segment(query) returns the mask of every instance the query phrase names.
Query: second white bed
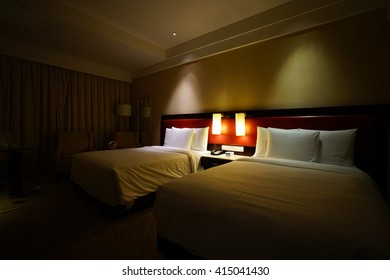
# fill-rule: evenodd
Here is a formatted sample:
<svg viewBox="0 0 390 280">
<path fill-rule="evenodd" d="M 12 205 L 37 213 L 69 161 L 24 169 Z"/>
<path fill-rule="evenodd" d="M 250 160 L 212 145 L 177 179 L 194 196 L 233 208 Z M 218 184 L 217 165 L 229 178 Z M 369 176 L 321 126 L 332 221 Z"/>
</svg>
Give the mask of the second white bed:
<svg viewBox="0 0 390 280">
<path fill-rule="evenodd" d="M 166 182 L 173 179 L 196 172 L 200 169 L 199 161 L 203 152 L 177 148 L 158 146 L 151 146 L 139 148 L 98 151 L 81 153 L 73 157 L 71 177 L 72 181 L 78 185 L 88 193 L 105 203 L 111 206 L 123 205 L 130 209 L 136 199 L 146 195 L 157 190 L 157 187 Z"/>
</svg>

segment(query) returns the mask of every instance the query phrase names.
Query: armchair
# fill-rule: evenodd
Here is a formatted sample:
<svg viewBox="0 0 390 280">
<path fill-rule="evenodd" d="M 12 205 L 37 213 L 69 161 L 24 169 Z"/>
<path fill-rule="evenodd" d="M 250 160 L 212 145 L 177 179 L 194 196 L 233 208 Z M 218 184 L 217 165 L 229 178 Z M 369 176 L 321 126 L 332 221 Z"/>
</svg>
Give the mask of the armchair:
<svg viewBox="0 0 390 280">
<path fill-rule="evenodd" d="M 89 132 L 60 132 L 57 143 L 57 149 L 55 155 L 55 164 L 56 180 L 61 173 L 68 173 L 71 171 L 72 161 L 72 156 L 78 153 L 89 151 L 93 150 L 93 143 L 92 145 L 93 138 L 93 134 Z"/>
</svg>

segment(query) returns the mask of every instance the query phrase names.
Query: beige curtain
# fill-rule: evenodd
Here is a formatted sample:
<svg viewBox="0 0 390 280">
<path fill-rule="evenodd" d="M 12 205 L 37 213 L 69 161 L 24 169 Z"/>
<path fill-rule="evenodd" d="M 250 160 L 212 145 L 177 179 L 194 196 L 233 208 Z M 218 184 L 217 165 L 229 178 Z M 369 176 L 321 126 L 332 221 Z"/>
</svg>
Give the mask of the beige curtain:
<svg viewBox="0 0 390 280">
<path fill-rule="evenodd" d="M 129 118 L 118 118 L 115 114 L 116 105 L 120 103 L 130 104 L 130 83 L 118 81 L 60 68 L 6 56 L 0 54 L 0 133 L 10 133 L 15 142 L 22 147 L 24 154 L 24 166 L 25 174 L 29 175 L 48 172 L 53 169 L 54 152 L 56 148 L 57 136 L 59 131 L 88 131 L 94 133 L 94 145 L 98 148 L 106 146 L 107 142 L 112 139 L 115 130 L 129 130 Z"/>
</svg>

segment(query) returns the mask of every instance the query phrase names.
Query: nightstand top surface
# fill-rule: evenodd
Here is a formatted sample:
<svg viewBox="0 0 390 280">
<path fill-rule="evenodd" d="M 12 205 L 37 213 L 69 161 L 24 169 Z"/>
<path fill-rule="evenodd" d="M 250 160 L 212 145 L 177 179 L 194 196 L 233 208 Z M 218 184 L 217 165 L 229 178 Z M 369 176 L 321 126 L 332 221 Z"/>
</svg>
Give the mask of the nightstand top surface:
<svg viewBox="0 0 390 280">
<path fill-rule="evenodd" d="M 202 155 L 202 157 L 214 158 L 218 159 L 227 160 L 236 160 L 240 158 L 245 158 L 249 156 L 235 155 L 231 156 L 227 156 L 224 154 L 218 155 L 214 155 L 208 154 L 206 155 Z"/>
</svg>

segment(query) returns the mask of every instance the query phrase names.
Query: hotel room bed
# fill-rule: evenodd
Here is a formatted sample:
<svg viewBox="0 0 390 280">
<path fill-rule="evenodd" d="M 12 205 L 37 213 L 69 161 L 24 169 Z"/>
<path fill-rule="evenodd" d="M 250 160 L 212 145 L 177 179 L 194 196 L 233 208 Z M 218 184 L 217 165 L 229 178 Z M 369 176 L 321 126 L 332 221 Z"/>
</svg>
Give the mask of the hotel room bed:
<svg viewBox="0 0 390 280">
<path fill-rule="evenodd" d="M 162 146 L 149 146 L 137 148 L 98 151 L 81 153 L 74 156 L 72 161 L 71 180 L 90 195 L 110 206 L 131 208 L 137 199 L 148 195 L 155 192 L 160 185 L 170 180 L 184 176 L 201 170 L 200 159 L 201 155 L 208 153 L 207 150 L 209 127 L 180 128 L 168 126 L 167 124 L 162 135 L 164 142 Z M 182 123 L 185 125 L 191 125 L 194 123 L 189 120 Z"/>
<path fill-rule="evenodd" d="M 257 158 L 242 159 L 170 182 L 161 186 L 157 193 L 155 211 L 159 236 L 179 245 L 195 255 L 208 259 L 365 259 L 390 258 L 390 209 L 368 175 L 355 167 L 344 167 L 324 164 L 282 160 L 273 160 L 263 161 Z"/>
<path fill-rule="evenodd" d="M 248 122 L 254 134 L 255 152 L 253 156 L 247 157 L 163 184 L 157 192 L 154 211 L 157 223 L 158 249 L 169 257 L 178 258 L 198 257 L 209 259 L 390 259 L 390 208 L 385 201 L 388 165 L 389 125 L 388 107 L 374 107 L 354 109 L 332 108 L 327 116 L 324 110 L 303 110 L 302 115 L 288 115 L 292 111 L 281 111 L 282 115 L 262 116 Z"/>
<path fill-rule="evenodd" d="M 72 166 L 71 179 L 85 191 L 110 206 L 125 206 L 130 209 L 136 199 L 140 197 L 156 191 L 158 186 L 170 180 L 198 171 L 200 167 L 199 162 L 200 157 L 203 152 L 179 148 L 156 146 L 148 146 L 150 147 L 97 151 L 81 153 L 74 156 Z"/>
</svg>

